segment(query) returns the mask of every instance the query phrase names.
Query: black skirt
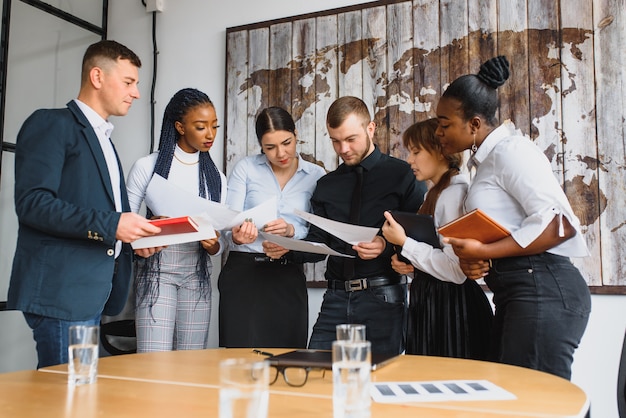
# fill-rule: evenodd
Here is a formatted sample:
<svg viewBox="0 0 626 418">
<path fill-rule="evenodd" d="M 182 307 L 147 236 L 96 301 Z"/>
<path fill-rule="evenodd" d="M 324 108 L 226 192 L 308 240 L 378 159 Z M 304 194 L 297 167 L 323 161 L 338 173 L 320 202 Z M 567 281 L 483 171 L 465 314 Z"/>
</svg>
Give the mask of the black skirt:
<svg viewBox="0 0 626 418">
<path fill-rule="evenodd" d="M 485 360 L 489 357 L 491 330 L 493 315 L 491 306 L 483 290 L 475 281 L 468 279 L 462 284 L 444 282 L 416 269 L 415 277 L 411 284 L 410 291 L 406 353 L 411 354 L 451 357 Z"/>
<path fill-rule="evenodd" d="M 273 347 L 306 348 L 308 335 L 308 301 L 305 276 L 301 264 L 254 261 L 265 258 L 265 254 L 230 252 L 227 261 L 220 274 L 218 281 L 218 288 L 220 293 L 219 314 L 219 343 L 221 347 Z"/>
</svg>

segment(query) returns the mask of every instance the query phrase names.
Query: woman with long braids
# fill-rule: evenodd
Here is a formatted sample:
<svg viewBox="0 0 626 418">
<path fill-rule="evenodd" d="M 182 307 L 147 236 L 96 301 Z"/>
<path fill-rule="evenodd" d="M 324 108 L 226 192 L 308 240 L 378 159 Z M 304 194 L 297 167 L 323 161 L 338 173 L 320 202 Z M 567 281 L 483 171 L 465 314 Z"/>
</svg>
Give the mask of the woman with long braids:
<svg viewBox="0 0 626 418">
<path fill-rule="evenodd" d="M 579 229 L 579 223 L 546 157 L 536 145 L 526 138 L 515 133 L 514 127 L 508 121 L 497 127 L 496 113 L 498 106 L 497 89 L 509 78 L 509 63 L 503 55 L 484 62 L 477 75 L 464 75 L 452 82 L 437 105 L 439 124 L 438 133 L 445 154 L 471 149 L 468 167 L 476 170 L 465 201 L 465 212 L 479 208 L 511 232 L 511 236 L 489 244 L 470 239 L 448 238 L 467 276 L 472 279 L 483 277 L 492 292 L 495 306 L 493 360 L 544 371 L 570 380 L 573 356 L 587 325 L 591 307 L 590 292 L 581 274 L 568 258 L 588 256 L 588 250 Z"/>
<path fill-rule="evenodd" d="M 450 245 L 435 248 L 429 244 L 408 238 L 404 229 L 388 212 L 384 214 L 387 220 L 382 229 L 385 239 L 391 243 L 402 248 L 401 253 L 411 264 L 399 260 L 397 255 L 392 256 L 392 267 L 400 274 L 414 274 L 410 289 L 406 350 L 407 354 L 426 355 L 478 359 L 487 359 L 490 345 L 491 324 L 493 316 L 491 305 L 480 286 L 474 280 L 467 280 Z M 463 214 L 463 203 L 469 184 L 468 177 L 460 173 L 459 168 L 462 161 L 462 153 L 444 155 L 438 138 L 435 133 L 438 126 L 438 119 L 432 118 L 412 125 L 403 132 L 403 145 L 410 151 L 407 159 L 418 181 L 431 181 L 432 185 L 417 213 L 431 215 L 437 227 L 455 219 Z"/>
<path fill-rule="evenodd" d="M 137 352 L 199 349 L 206 349 L 211 311 L 211 287 L 210 274 L 212 267 L 210 256 L 220 255 L 222 248 L 219 237 L 198 242 L 170 245 L 162 251 L 151 256 L 137 252 L 148 257 L 138 260 L 135 279 Z M 138 160 L 131 169 L 126 183 L 132 212 L 138 212 L 153 174 L 158 174 L 183 189 L 215 202 L 225 203 L 226 191 L 226 179 L 213 162 L 209 152 L 214 142 L 219 125 L 214 105 L 206 94 L 196 89 L 187 88 L 177 91 L 165 108 L 158 151 Z M 160 216 L 147 208 L 147 217 Z"/>
<path fill-rule="evenodd" d="M 257 228 L 253 222 L 245 222 L 226 233 L 231 251 L 217 281 L 220 293 L 219 322 L 220 347 L 279 347 L 306 348 L 308 334 L 308 300 L 305 277 L 301 263 L 293 263 L 284 258 L 272 259 L 265 255 Z M 307 236 L 308 228 L 306 221 L 294 214 L 294 209 L 310 212 L 310 200 L 318 179 L 325 174 L 324 169 L 301 158 L 297 150 L 298 136 L 293 118 L 287 111 L 279 107 L 270 107 L 262 110 L 257 117 L 255 131 L 262 153 L 239 160 L 228 178 L 228 204 L 232 209 L 243 211 L 254 207 L 273 197 L 277 199 L 277 218 L 263 226 L 264 232 L 299 239 Z"/>
</svg>

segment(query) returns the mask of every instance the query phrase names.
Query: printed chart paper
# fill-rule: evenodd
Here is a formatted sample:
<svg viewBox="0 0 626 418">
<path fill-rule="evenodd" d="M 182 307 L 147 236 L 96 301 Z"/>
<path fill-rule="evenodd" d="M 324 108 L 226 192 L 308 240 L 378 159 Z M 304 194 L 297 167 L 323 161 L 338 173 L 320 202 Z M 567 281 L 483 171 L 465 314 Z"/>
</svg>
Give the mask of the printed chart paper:
<svg viewBox="0 0 626 418">
<path fill-rule="evenodd" d="M 441 401 L 504 400 L 516 399 L 516 396 L 487 380 L 450 380 L 444 381 L 375 382 L 371 384 L 371 396 L 374 401 L 382 403 L 434 402 Z"/>
</svg>

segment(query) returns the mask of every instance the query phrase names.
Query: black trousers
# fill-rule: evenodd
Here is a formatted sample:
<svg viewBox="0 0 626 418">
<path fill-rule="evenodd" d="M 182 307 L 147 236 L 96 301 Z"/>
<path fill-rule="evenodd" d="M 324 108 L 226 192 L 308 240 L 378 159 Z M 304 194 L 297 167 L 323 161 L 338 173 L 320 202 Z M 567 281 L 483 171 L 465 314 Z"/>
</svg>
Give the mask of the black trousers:
<svg viewBox="0 0 626 418">
<path fill-rule="evenodd" d="M 493 336 L 492 359 L 499 362 L 521 366 L 544 371 L 570 380 L 573 354 L 579 343 L 585 330 L 591 310 L 591 297 L 586 283 L 578 270 L 568 258 L 548 253 L 543 253 L 538 255 L 498 259 L 492 260 L 492 266 L 485 281 L 494 294 L 493 300 L 496 307 L 493 328 Z"/>
<path fill-rule="evenodd" d="M 403 351 L 405 343 L 407 284 L 393 284 L 352 292 L 336 289 L 328 289 L 324 295 L 319 315 L 313 330 L 309 344 L 310 349 L 332 349 L 332 343 L 336 338 L 336 325 L 344 323 L 366 324 L 366 337 L 371 343 L 372 353 L 385 353 L 398 354 Z"/>
<path fill-rule="evenodd" d="M 265 261 L 259 262 L 254 260 L 266 258 L 264 254 L 236 252 L 231 251 L 218 279 L 218 288 L 220 293 L 219 316 L 219 344 L 223 347 L 275 347 L 306 348 L 308 333 L 308 301 L 305 276 L 301 264 L 283 264 Z"/>
</svg>

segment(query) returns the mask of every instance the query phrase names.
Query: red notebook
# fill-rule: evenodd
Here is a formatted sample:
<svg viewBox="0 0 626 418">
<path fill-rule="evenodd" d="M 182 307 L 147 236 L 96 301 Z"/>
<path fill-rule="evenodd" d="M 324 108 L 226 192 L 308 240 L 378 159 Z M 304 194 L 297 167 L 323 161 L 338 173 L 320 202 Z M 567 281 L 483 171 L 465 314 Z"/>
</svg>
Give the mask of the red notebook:
<svg viewBox="0 0 626 418">
<path fill-rule="evenodd" d="M 156 235 L 165 235 L 198 232 L 198 225 L 191 217 L 187 216 L 182 216 L 184 217 L 165 218 L 150 220 L 151 223 L 161 228 L 161 232 Z"/>
<path fill-rule="evenodd" d="M 445 237 L 464 238 L 472 238 L 486 244 L 494 242 L 504 238 L 510 235 L 509 231 L 479 209 L 475 209 L 460 217 L 442 226 L 438 229 L 439 233 Z"/>
</svg>

